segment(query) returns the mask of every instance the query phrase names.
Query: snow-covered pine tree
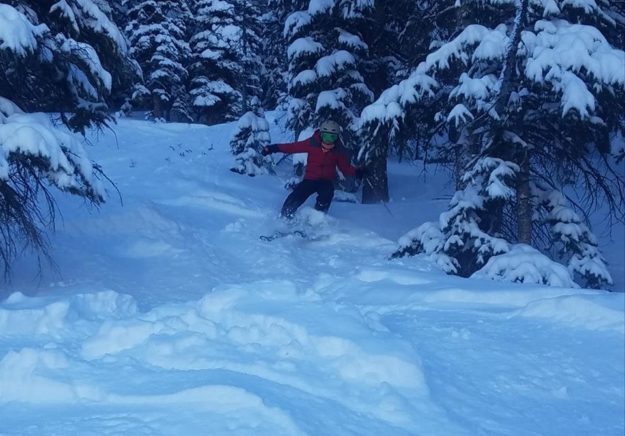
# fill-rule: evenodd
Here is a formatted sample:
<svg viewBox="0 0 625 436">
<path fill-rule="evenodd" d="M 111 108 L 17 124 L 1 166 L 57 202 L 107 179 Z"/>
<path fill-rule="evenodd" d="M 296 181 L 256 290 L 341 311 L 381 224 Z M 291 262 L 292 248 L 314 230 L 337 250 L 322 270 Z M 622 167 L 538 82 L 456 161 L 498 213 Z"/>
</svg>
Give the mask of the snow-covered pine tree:
<svg viewBox="0 0 625 436">
<path fill-rule="evenodd" d="M 117 114 L 122 113 L 129 114 L 132 110 L 132 95 L 136 88 L 142 84 L 143 80 L 143 74 L 140 64 L 127 52 L 122 62 L 111 59 L 103 60 L 105 66 L 111 73 L 114 79 L 112 90 L 109 98 L 111 106 L 122 110 Z M 127 5 L 124 0 L 96 0 L 102 10 L 107 12 L 107 14 L 120 30 L 126 40 L 124 29 L 128 23 L 128 10 Z"/>
<path fill-rule="evenodd" d="M 490 257 L 510 251 L 510 244 L 497 233 L 501 226 L 498 211 L 504 203 L 514 196 L 513 180 L 518 169 L 515 164 L 494 158 L 485 158 L 469 172 L 464 175 L 465 188 L 454 195 L 451 201 L 449 210 L 440 215 L 439 223 L 425 223 L 402 238 L 399 249 L 392 256 L 399 257 L 424 253 L 428 255 L 446 272 L 467 277 L 486 264 Z"/>
<path fill-rule="evenodd" d="M 599 29 L 614 46 L 622 48 L 625 47 L 625 1 L 603 1 L 598 2 L 601 6 L 604 13 L 610 18 L 607 20 L 602 20 L 597 23 Z"/>
<path fill-rule="evenodd" d="M 363 187 L 363 203 L 385 202 L 389 199 L 386 165 L 388 156 L 396 154 L 400 159 L 421 156 L 431 137 L 433 115 L 427 105 L 412 105 L 410 107 L 397 108 L 391 104 L 388 120 L 383 113 L 386 111 L 384 101 L 398 98 L 398 93 L 408 98 L 417 97 L 420 101 L 424 95 L 434 95 L 430 93 L 431 83 L 413 83 L 412 86 L 424 88 L 410 97 L 407 97 L 410 80 L 397 87 L 390 86 L 408 78 L 410 71 L 428 54 L 430 42 L 446 37 L 453 31 L 448 23 L 456 23 L 454 9 L 444 1 L 419 0 L 420 1 L 401 1 L 375 0 L 374 23 L 365 30 L 365 39 L 370 47 L 370 59 L 366 66 L 368 82 L 376 94 L 381 97 L 373 105 L 368 106 L 362 115 L 360 128 L 361 155 L 372 171 Z M 393 120 L 392 111 L 398 109 L 402 114 L 398 120 Z M 444 27 L 437 24 L 443 22 L 447 27 Z"/>
<path fill-rule="evenodd" d="M 324 119 L 334 119 L 343 126 L 343 143 L 353 146 L 356 135 L 357 121 L 360 110 L 373 99 L 373 94 L 365 82 L 363 75 L 363 67 L 368 55 L 368 47 L 361 36 L 361 29 L 372 9 L 373 0 L 334 0 L 324 1 L 310 0 L 305 10 L 298 10 L 289 15 L 285 24 L 284 34 L 288 42 L 289 81 L 288 86 L 288 127 L 294 130 L 296 136 L 307 127 L 315 127 Z"/>
<path fill-rule="evenodd" d="M 375 95 L 379 95 L 392 84 L 406 78 L 409 73 L 424 57 L 427 53 L 430 36 L 433 26 L 432 17 L 437 16 L 439 1 L 433 0 L 374 0 L 372 13 L 368 14 L 366 24 L 362 28 L 363 39 L 369 47 L 369 55 L 364 67 L 364 75 L 369 86 Z"/>
<path fill-rule="evenodd" d="M 603 26 L 601 29 L 606 35 L 606 37 L 612 45 L 621 49 L 625 49 L 625 1 L 613 1 L 604 6 L 609 17 L 613 21 L 614 25 Z M 610 135 L 610 139 L 612 150 L 612 154 L 616 156 L 617 162 L 622 163 L 625 159 L 625 112 L 622 105 L 620 109 L 616 107 L 613 115 L 621 120 L 617 124 L 621 125 L 617 131 Z M 610 20 L 605 21 L 610 22 Z"/>
<path fill-rule="evenodd" d="M 130 53 L 139 63 L 143 71 L 144 85 L 137 88 L 133 96 L 137 106 L 151 109 L 151 117 L 157 119 L 189 121 L 188 116 L 186 83 L 188 76 L 186 65 L 190 56 L 187 33 L 187 25 L 191 18 L 188 0 L 124 0 L 128 10 L 128 21 L 125 31 L 131 45 Z"/>
<path fill-rule="evenodd" d="M 249 106 L 249 111 L 244 114 L 239 120 L 234 135 L 230 142 L 231 151 L 235 157 L 236 164 L 231 171 L 250 176 L 271 172 L 270 158 L 264 156 L 260 153 L 262 148 L 270 144 L 269 124 L 265 118 L 259 98 L 253 98 Z"/>
<path fill-rule="evenodd" d="M 261 58 L 262 46 L 260 42 L 261 34 L 260 24 L 261 12 L 257 0 L 234 0 L 236 23 L 240 29 L 240 37 L 237 49 L 241 73 L 236 87 L 240 90 L 244 114 L 239 120 L 237 129 L 231 141 L 231 149 L 236 158 L 236 165 L 232 171 L 253 176 L 257 174 L 271 172 L 270 159 L 262 156 L 259 151 L 270 143 L 269 125 L 265 118 L 261 100 L 263 93 L 261 86 L 261 78 L 264 68 Z"/>
<path fill-rule="evenodd" d="M 241 115 L 245 104 L 241 88 L 246 84 L 243 76 L 242 51 L 244 33 L 238 13 L 243 11 L 234 0 L 196 0 L 194 7 L 194 31 L 190 42 L 192 54 L 192 60 L 189 68 L 191 76 L 190 89 L 193 107 L 198 121 L 210 124 L 233 120 Z"/>
<path fill-rule="evenodd" d="M 463 227 L 475 227 L 492 238 L 505 237 L 507 241 L 532 244 L 539 223 L 532 220 L 537 205 L 531 191 L 532 181 L 540 181 L 557 191 L 566 186 L 582 190 L 593 203 L 603 202 L 622 223 L 625 186 L 623 175 L 616 169 L 609 153 L 609 137 L 623 127 L 623 107 L 625 96 L 624 52 L 614 47 L 599 30 L 600 25 L 607 26 L 616 24 L 600 7 L 608 3 L 591 0 L 538 2 L 527 0 L 498 0 L 484 3 L 488 12 L 474 17 L 483 24 L 469 24 L 456 36 L 428 56 L 411 77 L 383 95 L 364 115 L 369 132 L 375 132 L 376 126 L 386 126 L 385 130 L 400 129 L 406 111 L 435 91 L 446 98 L 436 100 L 440 119 L 444 121 L 453 143 L 450 150 L 461 150 L 465 161 L 464 192 L 470 191 L 479 196 L 471 203 L 495 206 L 483 209 L 469 220 L 463 218 Z M 454 243 L 439 244 L 439 253 L 457 259 L 465 276 L 484 265 L 495 252 L 483 256 L 480 250 L 482 242 L 464 231 L 458 232 L 448 226 L 447 213 L 441 215 L 440 226 L 444 239 Z M 499 190 L 483 189 L 485 179 L 491 180 L 497 168 L 490 165 L 494 158 L 513 171 L 506 178 L 504 186 L 513 193 L 498 201 Z M 599 258 L 589 247 L 594 239 L 588 238 L 568 239 L 567 244 L 580 243 L 578 248 L 568 250 L 583 257 L 575 261 L 581 266 Z M 463 246 L 463 253 L 474 253 L 471 260 L 455 258 L 452 247 Z M 470 11 L 479 6 L 472 2 L 455 2 Z M 410 246 L 419 247 L 420 241 L 405 241 Z M 451 201 L 450 211 L 455 210 L 457 202 Z M 600 279 L 589 285 L 601 285 Z"/>
<path fill-rule="evenodd" d="M 304 0 L 293 1 L 289 0 L 268 0 L 266 9 L 261 17 L 263 65 L 265 73 L 261 79 L 261 87 L 263 91 L 262 105 L 267 108 L 275 108 L 286 101 L 287 82 L 288 74 L 287 43 L 284 36 L 284 23 L 291 12 L 305 8 L 308 3 Z"/>
<path fill-rule="evenodd" d="M 242 70 L 242 74 L 239 78 L 238 89 L 239 87 L 242 97 L 242 112 L 252 111 L 262 115 L 261 102 L 260 98 L 263 94 L 261 77 L 264 75 L 265 71 L 262 59 L 263 55 L 263 46 L 261 41 L 262 35 L 262 2 L 258 0 L 233 0 L 235 4 L 236 23 L 241 29 L 241 35 L 239 44 L 237 48 L 238 53 Z"/>
<path fill-rule="evenodd" d="M 558 191 L 540 190 L 535 187 L 536 196 L 540 199 L 539 205 L 545 209 L 539 212 L 546 212 L 544 219 L 549 228 L 551 249 L 557 258 L 567 264 L 569 270 L 576 281 L 586 287 L 597 288 L 605 288 L 613 284 L 612 278 L 608 270 L 608 266 L 600 251 L 595 237 L 579 215 L 572 209 L 564 196 Z"/>
<path fill-rule="evenodd" d="M 104 202 L 105 192 L 99 180 L 100 168 L 90 161 L 80 141 L 70 132 L 53 124 L 49 116 L 38 111 L 60 112 L 66 125 L 73 130 L 83 132 L 88 127 L 101 125 L 110 119 L 106 98 L 110 93 L 114 83 L 124 82 L 104 67 L 110 64 L 123 64 L 127 52 L 125 39 L 98 2 L 87 0 L 61 0 L 57 2 L 18 1 L 0 4 L 0 163 L 0 201 L 3 205 L 0 211 L 0 261 L 6 273 L 17 254 L 27 246 L 46 253 L 45 229 L 54 226 L 56 206 L 49 188 L 54 187 L 66 192 L 81 196 L 96 204 Z"/>
<path fill-rule="evenodd" d="M 127 60 L 127 44 L 123 36 L 99 1 L 87 0 L 64 0 L 44 2 L 32 0 L 16 0 L 3 3 L 14 8 L 34 24 L 44 24 L 48 30 L 38 47 L 42 55 L 47 57 L 29 66 L 22 62 L 13 66 L 13 58 L 2 62 L 2 79 L 9 85 L 2 89 L 2 95 L 11 100 L 24 110 L 39 110 L 60 112 L 65 123 L 75 130 L 81 131 L 95 121 L 102 122 L 109 118 L 108 109 L 105 99 L 114 91 L 122 87 L 127 79 L 124 75 L 131 69 Z M 7 40 L 18 41 L 23 39 L 10 33 L 15 28 L 7 22 L 3 32 Z"/>
<path fill-rule="evenodd" d="M 123 30 L 129 21 L 127 13 L 128 13 L 128 5 L 126 0 L 106 0 L 110 9 L 113 22 L 115 22 L 118 27 Z"/>
</svg>

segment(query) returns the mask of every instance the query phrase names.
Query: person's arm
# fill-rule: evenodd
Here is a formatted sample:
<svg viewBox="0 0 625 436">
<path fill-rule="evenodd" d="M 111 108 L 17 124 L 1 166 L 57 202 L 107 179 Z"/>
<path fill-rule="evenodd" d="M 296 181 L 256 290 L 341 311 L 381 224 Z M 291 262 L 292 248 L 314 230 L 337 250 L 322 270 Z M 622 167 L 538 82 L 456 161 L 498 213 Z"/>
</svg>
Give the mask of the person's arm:
<svg viewBox="0 0 625 436">
<path fill-rule="evenodd" d="M 304 153 L 309 152 L 311 147 L 309 139 L 304 140 L 291 143 L 274 144 L 264 147 L 262 151 L 262 155 L 267 155 L 272 153 L 281 152 L 288 154 L 297 153 Z"/>
<path fill-rule="evenodd" d="M 289 154 L 298 153 L 304 153 L 309 152 L 311 147 L 309 138 L 304 140 L 291 143 L 276 144 L 277 151 Z"/>
<path fill-rule="evenodd" d="M 345 154 L 341 153 L 338 157 L 337 163 L 340 170 L 344 175 L 353 177 L 356 176 L 357 172 L 357 168 L 350 164 Z"/>
</svg>

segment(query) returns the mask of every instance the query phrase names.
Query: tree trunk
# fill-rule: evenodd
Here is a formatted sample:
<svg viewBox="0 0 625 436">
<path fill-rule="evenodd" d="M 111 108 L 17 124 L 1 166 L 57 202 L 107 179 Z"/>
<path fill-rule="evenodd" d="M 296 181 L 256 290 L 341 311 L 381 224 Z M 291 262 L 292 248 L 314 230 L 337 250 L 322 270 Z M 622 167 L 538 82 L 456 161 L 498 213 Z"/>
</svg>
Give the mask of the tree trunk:
<svg viewBox="0 0 625 436">
<path fill-rule="evenodd" d="M 389 201 L 388 179 L 387 172 L 387 162 L 386 157 L 377 157 L 371 163 L 369 168 L 371 172 L 363 181 L 363 188 L 362 203 L 367 204 L 371 204 Z"/>
<path fill-rule="evenodd" d="M 516 66 L 518 54 L 518 48 L 521 41 L 521 35 L 526 23 L 529 7 L 529 0 L 521 0 L 521 2 L 517 7 L 516 15 L 509 44 L 507 50 L 504 65 L 500 75 L 501 88 L 495 104 L 495 111 L 500 118 L 503 114 L 509 102 L 509 99 L 513 89 L 514 82 L 516 78 Z"/>
<path fill-rule="evenodd" d="M 155 94 L 153 94 L 153 116 L 155 119 L 162 118 L 162 103 L 159 96 Z"/>
<path fill-rule="evenodd" d="M 467 185 L 462 180 L 462 178 L 465 173 L 467 169 L 466 166 L 469 161 L 468 152 L 462 145 L 454 147 L 454 153 L 453 169 L 455 189 L 457 191 L 464 189 Z"/>
<path fill-rule="evenodd" d="M 524 153 L 520 165 L 520 170 L 518 174 L 517 185 L 517 224 L 518 242 L 530 245 L 532 237 L 532 210 L 530 184 L 530 167 L 528 153 Z"/>
<path fill-rule="evenodd" d="M 459 132 L 455 131 L 455 136 L 453 140 L 455 143 L 453 150 L 453 168 L 455 187 L 456 190 L 463 190 L 467 184 L 462 179 L 465 173 L 469 170 L 468 166 L 476 157 L 479 153 L 480 145 L 474 136 L 470 134 L 470 132 L 465 129 L 463 129 Z"/>
<path fill-rule="evenodd" d="M 456 21 L 458 29 L 464 29 L 470 24 L 472 24 L 472 22 L 469 17 L 470 17 L 470 11 L 472 6 L 466 3 L 461 4 L 460 2 L 457 2 L 458 6 L 456 8 Z"/>
<path fill-rule="evenodd" d="M 385 144 L 383 149 L 372 154 L 376 155 L 370 157 L 367 166 L 370 173 L 363 180 L 362 204 L 374 204 L 389 201 L 389 195 L 387 169 L 388 144 Z M 385 29 L 387 25 L 388 19 L 389 8 L 393 8 L 393 1 L 385 0 L 374 0 L 372 41 L 368 43 L 370 48 L 369 53 L 373 58 L 381 56 L 387 49 L 384 44 Z M 375 69 L 373 73 L 372 88 L 376 95 L 384 90 L 386 86 L 380 86 L 388 81 L 387 72 L 385 64 L 381 62 L 374 63 Z M 400 160 L 403 157 L 404 149 L 399 150 Z"/>
</svg>

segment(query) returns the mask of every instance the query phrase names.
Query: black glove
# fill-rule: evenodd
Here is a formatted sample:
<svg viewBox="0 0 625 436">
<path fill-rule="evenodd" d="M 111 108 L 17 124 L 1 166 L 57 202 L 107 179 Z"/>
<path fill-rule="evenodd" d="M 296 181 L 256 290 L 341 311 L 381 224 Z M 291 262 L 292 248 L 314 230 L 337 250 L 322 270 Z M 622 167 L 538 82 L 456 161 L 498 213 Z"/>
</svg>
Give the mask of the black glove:
<svg viewBox="0 0 625 436">
<path fill-rule="evenodd" d="M 261 149 L 261 153 L 263 156 L 267 156 L 268 155 L 279 151 L 279 149 L 277 145 L 268 145 L 270 146 L 266 146 Z"/>
<path fill-rule="evenodd" d="M 370 174 L 369 170 L 365 167 L 357 167 L 356 170 L 356 178 L 361 179 L 366 177 Z"/>
</svg>

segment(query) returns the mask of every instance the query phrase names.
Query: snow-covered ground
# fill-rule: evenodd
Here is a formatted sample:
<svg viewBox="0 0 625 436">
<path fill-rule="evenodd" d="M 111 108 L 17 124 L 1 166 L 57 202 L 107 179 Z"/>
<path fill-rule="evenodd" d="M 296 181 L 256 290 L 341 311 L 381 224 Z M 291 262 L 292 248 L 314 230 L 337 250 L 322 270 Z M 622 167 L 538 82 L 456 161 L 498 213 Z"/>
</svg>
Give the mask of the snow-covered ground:
<svg viewBox="0 0 625 436">
<path fill-rule="evenodd" d="M 202 435 L 623 435 L 625 428 L 625 302 L 623 293 L 516 285 L 446 276 L 427 262 L 413 258 L 388 261 L 398 237 L 423 221 L 435 219 L 447 204 L 450 192 L 440 181 L 446 177 L 430 172 L 426 179 L 417 166 L 391 165 L 392 215 L 382 206 L 335 202 L 327 218 L 306 206 L 300 214 L 314 235 L 311 241 L 292 236 L 264 243 L 258 237 L 280 227 L 276 214 L 286 193 L 280 176 L 245 177 L 228 171 L 233 162 L 226 146 L 234 124 L 209 127 L 122 120 L 114 129 L 91 139 L 97 145 L 89 150 L 122 192 L 123 205 L 111 188 L 112 198 L 97 212 L 76 199 L 60 197 L 59 231 L 51 238 L 56 267 L 44 264 L 38 277 L 35 258 L 25 255 L 15 268 L 13 282 L 0 290 L 0 435 Z M 602 244 L 612 265 L 617 289 L 624 290 L 623 229 L 618 229 Z M 274 127 L 272 140 L 290 139 Z"/>
</svg>

